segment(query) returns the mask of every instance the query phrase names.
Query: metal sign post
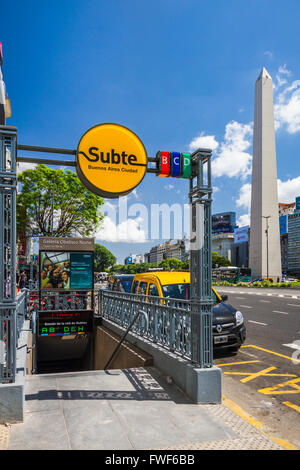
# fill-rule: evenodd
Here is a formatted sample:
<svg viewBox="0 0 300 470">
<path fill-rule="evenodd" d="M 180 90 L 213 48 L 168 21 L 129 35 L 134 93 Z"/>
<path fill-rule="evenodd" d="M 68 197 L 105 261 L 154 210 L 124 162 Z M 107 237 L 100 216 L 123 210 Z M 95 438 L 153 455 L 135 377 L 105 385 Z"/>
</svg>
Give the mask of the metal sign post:
<svg viewBox="0 0 300 470">
<path fill-rule="evenodd" d="M 212 284 L 211 271 L 212 264 L 211 259 L 211 196 L 212 192 L 211 177 L 211 150 L 198 149 L 191 157 L 194 170 L 192 173 L 197 175 L 190 178 L 190 190 L 189 194 L 190 208 L 190 262 L 191 284 L 191 357 L 192 363 L 202 368 L 207 367 L 213 367 L 212 323 L 212 316 L 211 309 L 213 301 L 212 300 L 211 288 Z"/>
<path fill-rule="evenodd" d="M 16 314 L 16 198 L 17 186 L 16 163 L 17 141 L 17 128 L 6 126 L 0 126 L 0 382 L 4 380 L 11 381 L 15 380 L 16 370 L 17 323 Z"/>
</svg>

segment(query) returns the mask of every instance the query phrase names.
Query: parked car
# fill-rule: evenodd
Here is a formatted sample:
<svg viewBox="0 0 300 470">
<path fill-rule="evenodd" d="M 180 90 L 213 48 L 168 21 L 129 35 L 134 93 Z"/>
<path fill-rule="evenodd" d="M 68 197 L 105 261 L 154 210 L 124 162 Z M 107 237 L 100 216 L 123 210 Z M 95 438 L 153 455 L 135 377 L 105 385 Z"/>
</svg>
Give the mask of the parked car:
<svg viewBox="0 0 300 470">
<path fill-rule="evenodd" d="M 299 280 L 293 277 L 283 276 L 282 281 L 283 282 L 287 282 L 285 283 L 290 282 L 296 282 Z"/>
<path fill-rule="evenodd" d="M 252 280 L 249 284 L 253 284 L 255 282 L 262 282 L 266 281 L 273 282 L 273 278 L 271 277 L 265 277 L 263 278 L 256 278 Z"/>
<path fill-rule="evenodd" d="M 212 289 L 212 297 L 214 301 L 214 306 L 212 307 L 213 321 L 213 339 L 214 349 L 229 349 L 237 351 L 244 342 L 246 337 L 246 328 L 244 322 L 243 314 L 237 309 L 227 302 L 228 296 L 226 295 L 220 296 L 213 286 Z M 151 272 L 136 274 L 133 280 L 131 291 L 133 293 L 186 300 L 190 298 L 190 272 L 164 272 Z"/>
<path fill-rule="evenodd" d="M 124 274 L 125 275 L 120 275 L 112 276 L 109 281 L 109 284 L 108 289 L 115 291 L 124 292 L 130 293 L 131 291 L 132 283 L 134 278 L 134 274 L 130 275 Z"/>
</svg>

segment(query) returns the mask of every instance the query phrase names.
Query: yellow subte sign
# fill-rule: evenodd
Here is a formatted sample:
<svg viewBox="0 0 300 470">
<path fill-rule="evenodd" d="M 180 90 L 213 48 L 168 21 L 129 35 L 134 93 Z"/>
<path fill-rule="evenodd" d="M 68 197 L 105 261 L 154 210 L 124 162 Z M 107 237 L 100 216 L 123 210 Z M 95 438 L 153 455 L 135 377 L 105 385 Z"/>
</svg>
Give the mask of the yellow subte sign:
<svg viewBox="0 0 300 470">
<path fill-rule="evenodd" d="M 78 145 L 76 156 L 76 167 L 78 176 L 84 185 L 91 191 L 105 198 L 116 198 L 128 194 L 141 182 L 145 175 L 147 167 L 147 154 L 144 145 L 134 132 L 121 125 L 112 123 L 106 123 L 97 125 L 88 130 L 81 138 Z"/>
</svg>

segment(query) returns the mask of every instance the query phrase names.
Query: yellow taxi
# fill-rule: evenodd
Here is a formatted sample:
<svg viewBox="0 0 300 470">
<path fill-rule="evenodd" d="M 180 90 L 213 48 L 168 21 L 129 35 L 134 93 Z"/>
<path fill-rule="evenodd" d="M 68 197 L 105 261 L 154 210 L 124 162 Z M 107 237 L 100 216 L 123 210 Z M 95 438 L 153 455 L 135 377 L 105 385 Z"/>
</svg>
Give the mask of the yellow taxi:
<svg viewBox="0 0 300 470">
<path fill-rule="evenodd" d="M 213 320 L 213 326 L 214 348 L 226 348 L 237 351 L 246 339 L 246 330 L 242 313 L 234 307 L 225 301 L 228 299 L 228 295 L 220 296 L 212 286 L 212 297 L 214 304 L 212 308 Z M 189 300 L 190 296 L 190 272 L 173 271 L 169 272 L 165 271 L 155 271 L 153 272 L 140 273 L 135 275 L 132 284 L 131 293 L 168 298 L 185 300 Z M 151 301 L 151 296 L 146 300 Z"/>
</svg>

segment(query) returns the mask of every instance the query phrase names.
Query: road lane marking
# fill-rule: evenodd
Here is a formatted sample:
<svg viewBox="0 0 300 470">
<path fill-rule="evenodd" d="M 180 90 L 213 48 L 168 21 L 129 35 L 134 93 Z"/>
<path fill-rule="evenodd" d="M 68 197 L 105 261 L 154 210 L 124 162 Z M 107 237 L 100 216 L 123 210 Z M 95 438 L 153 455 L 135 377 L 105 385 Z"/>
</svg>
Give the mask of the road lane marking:
<svg viewBox="0 0 300 470">
<path fill-rule="evenodd" d="M 290 313 L 286 312 L 273 310 L 274 313 L 279 313 L 288 315 Z"/>
<path fill-rule="evenodd" d="M 240 299 L 245 300 L 247 298 L 241 297 L 236 297 L 236 299 Z"/>
<path fill-rule="evenodd" d="M 262 376 L 266 376 L 271 377 L 269 376 L 288 377 L 296 377 L 297 379 L 297 375 L 293 374 L 275 374 L 269 372 L 273 371 L 277 369 L 277 367 L 272 366 L 270 367 L 262 370 L 258 372 L 253 373 L 237 372 L 224 372 L 225 375 L 238 375 L 247 376 L 240 380 L 240 382 L 245 383 L 253 380 L 257 378 Z"/>
<path fill-rule="evenodd" d="M 249 322 L 261 325 L 268 326 L 266 323 L 259 322 L 251 320 L 248 320 L 248 322 Z"/>
<path fill-rule="evenodd" d="M 286 304 L 289 306 L 300 307 L 300 304 Z"/>
<path fill-rule="evenodd" d="M 294 404 L 287 401 L 285 402 L 283 402 L 283 404 L 293 409 L 299 413 L 300 413 L 300 407 Z"/>
<path fill-rule="evenodd" d="M 249 347 L 264 351 L 265 352 L 273 354 L 277 356 L 282 357 L 288 359 L 292 361 L 295 361 L 300 363 L 300 359 L 295 359 L 291 357 L 278 353 L 269 350 L 255 345 L 242 345 L 241 348 L 247 348 Z"/>
<path fill-rule="evenodd" d="M 274 386 L 261 389 L 257 390 L 259 392 L 266 395 L 293 394 L 300 393 L 300 386 L 296 384 L 300 381 L 300 378 L 297 378 Z M 287 386 L 291 386 L 290 387 L 295 389 L 293 390 L 277 390 L 279 389 Z"/>
<path fill-rule="evenodd" d="M 240 307 L 247 308 L 254 308 L 252 306 L 242 305 L 240 305 Z"/>
<path fill-rule="evenodd" d="M 253 360 L 249 361 L 245 361 L 229 363 L 219 364 L 217 364 L 217 367 L 219 367 L 235 365 L 245 364 L 256 363 L 261 362 L 258 360 Z"/>
<path fill-rule="evenodd" d="M 300 350 L 300 345 L 295 343 L 291 343 L 287 344 L 284 344 L 282 345 L 293 349 Z"/>
<path fill-rule="evenodd" d="M 272 301 L 266 300 L 259 300 L 259 302 L 271 303 L 270 302 Z"/>
</svg>

